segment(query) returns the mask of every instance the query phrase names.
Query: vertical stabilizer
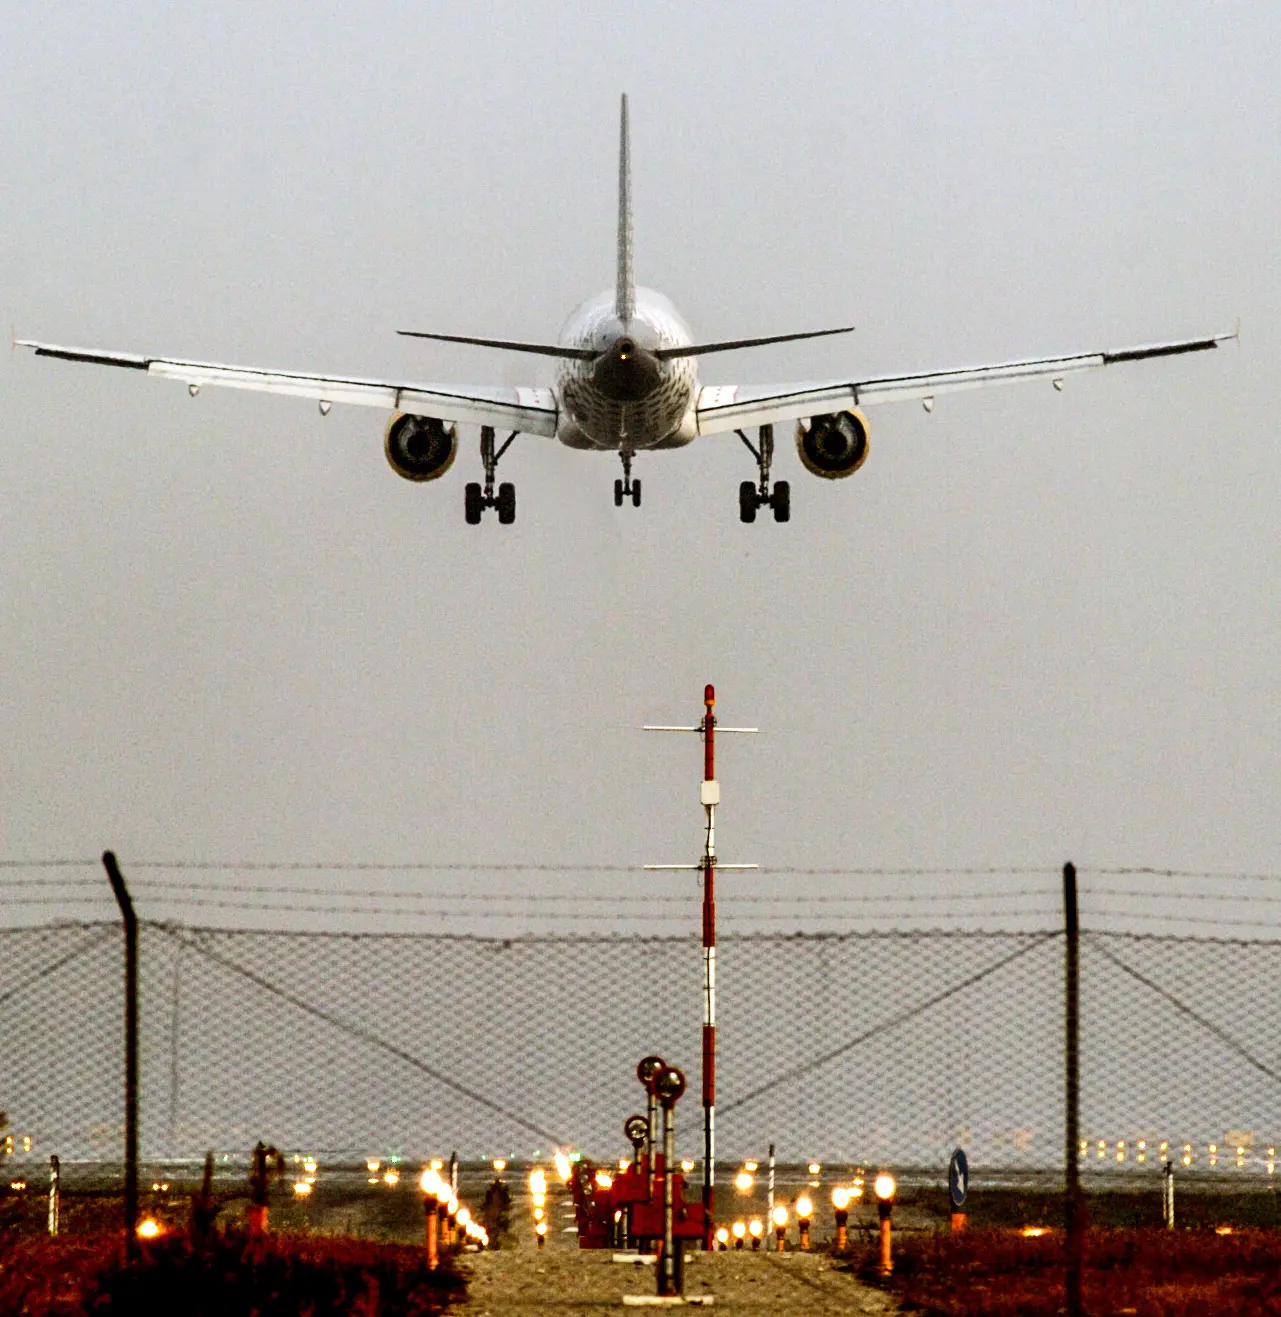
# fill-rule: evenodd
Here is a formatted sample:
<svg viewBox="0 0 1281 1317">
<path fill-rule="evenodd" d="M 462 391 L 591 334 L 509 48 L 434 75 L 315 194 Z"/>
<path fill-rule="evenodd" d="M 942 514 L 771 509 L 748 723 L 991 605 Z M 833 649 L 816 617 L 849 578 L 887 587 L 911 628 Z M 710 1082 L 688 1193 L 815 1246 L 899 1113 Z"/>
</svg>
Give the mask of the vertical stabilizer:
<svg viewBox="0 0 1281 1317">
<path fill-rule="evenodd" d="M 633 271 L 633 239 L 631 193 L 630 149 L 627 94 L 623 93 L 621 103 L 619 161 L 619 201 L 617 251 L 616 296 L 615 310 L 618 318 L 625 321 L 633 318 L 635 313 L 635 289 Z"/>
</svg>

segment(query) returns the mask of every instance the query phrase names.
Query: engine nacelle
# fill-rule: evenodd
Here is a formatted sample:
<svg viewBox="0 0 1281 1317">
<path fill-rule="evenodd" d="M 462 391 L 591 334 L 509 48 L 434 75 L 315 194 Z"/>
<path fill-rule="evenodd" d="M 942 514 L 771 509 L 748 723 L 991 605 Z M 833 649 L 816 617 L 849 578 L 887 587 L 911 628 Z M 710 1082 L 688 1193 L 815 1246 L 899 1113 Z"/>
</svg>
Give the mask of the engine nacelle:
<svg viewBox="0 0 1281 1317">
<path fill-rule="evenodd" d="M 385 432 L 385 453 L 390 466 L 399 476 L 410 481 L 423 482 L 438 479 L 448 471 L 454 462 L 457 450 L 457 427 L 434 418 L 395 412 L 388 423 Z"/>
<path fill-rule="evenodd" d="M 866 460 L 869 449 L 869 426 L 862 413 L 855 408 L 837 413 L 821 415 L 797 422 L 795 439 L 798 453 L 804 466 L 814 475 L 829 479 L 844 478 L 854 473 Z"/>
</svg>

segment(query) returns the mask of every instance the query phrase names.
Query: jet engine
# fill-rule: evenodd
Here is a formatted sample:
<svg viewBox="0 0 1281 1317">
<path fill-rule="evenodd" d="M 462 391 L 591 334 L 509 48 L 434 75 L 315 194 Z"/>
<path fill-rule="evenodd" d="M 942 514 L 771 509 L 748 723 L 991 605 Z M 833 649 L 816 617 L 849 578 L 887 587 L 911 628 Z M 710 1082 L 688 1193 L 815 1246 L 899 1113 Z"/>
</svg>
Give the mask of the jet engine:
<svg viewBox="0 0 1281 1317">
<path fill-rule="evenodd" d="M 866 460 L 869 449 L 869 427 L 863 415 L 856 408 L 837 413 L 821 415 L 797 422 L 795 438 L 798 452 L 804 466 L 814 475 L 830 479 L 844 478 L 854 473 Z"/>
<path fill-rule="evenodd" d="M 387 424 L 385 435 L 385 452 L 390 466 L 402 478 L 417 482 L 431 481 L 443 476 L 453 464 L 457 450 L 457 426 L 446 424 L 438 419 L 396 412 Z"/>
</svg>

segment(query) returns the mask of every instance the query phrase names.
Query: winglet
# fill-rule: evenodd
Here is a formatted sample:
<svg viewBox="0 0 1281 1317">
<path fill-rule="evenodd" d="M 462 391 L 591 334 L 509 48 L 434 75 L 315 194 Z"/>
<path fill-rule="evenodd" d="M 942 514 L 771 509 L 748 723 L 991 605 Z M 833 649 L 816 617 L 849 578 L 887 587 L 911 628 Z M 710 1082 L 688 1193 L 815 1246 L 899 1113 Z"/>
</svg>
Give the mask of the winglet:
<svg viewBox="0 0 1281 1317">
<path fill-rule="evenodd" d="M 630 321 L 635 316 L 635 291 L 633 271 L 633 239 L 628 99 L 624 92 L 621 99 L 619 165 L 617 258 L 615 313 L 620 320 Z"/>
</svg>

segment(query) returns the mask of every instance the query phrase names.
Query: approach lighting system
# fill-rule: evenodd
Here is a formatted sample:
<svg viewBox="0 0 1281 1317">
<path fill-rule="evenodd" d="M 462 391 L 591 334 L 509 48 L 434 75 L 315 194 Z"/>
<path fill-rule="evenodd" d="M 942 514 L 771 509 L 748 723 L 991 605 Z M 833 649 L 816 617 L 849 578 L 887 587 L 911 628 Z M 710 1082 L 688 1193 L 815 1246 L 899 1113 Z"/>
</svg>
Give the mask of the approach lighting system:
<svg viewBox="0 0 1281 1317">
<path fill-rule="evenodd" d="M 781 1205 L 774 1208 L 772 1215 L 772 1222 L 776 1238 L 776 1249 L 779 1253 L 784 1251 L 786 1233 L 789 1215 L 787 1209 Z"/>
<path fill-rule="evenodd" d="M 896 1191 L 896 1182 L 893 1176 L 886 1171 L 877 1176 L 874 1182 L 874 1192 L 879 1203 L 893 1203 Z"/>
</svg>

